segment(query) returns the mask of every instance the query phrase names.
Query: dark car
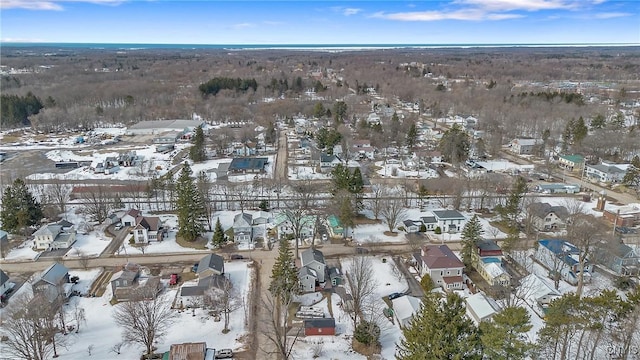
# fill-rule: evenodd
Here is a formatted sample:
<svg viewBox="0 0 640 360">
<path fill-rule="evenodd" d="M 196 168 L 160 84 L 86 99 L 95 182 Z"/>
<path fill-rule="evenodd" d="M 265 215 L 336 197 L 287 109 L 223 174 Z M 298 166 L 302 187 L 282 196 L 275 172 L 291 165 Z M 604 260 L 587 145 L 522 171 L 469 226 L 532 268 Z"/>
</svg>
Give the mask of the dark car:
<svg viewBox="0 0 640 360">
<path fill-rule="evenodd" d="M 229 257 L 233 260 L 241 260 L 245 258 L 242 255 L 238 254 L 233 254 Z"/>
<path fill-rule="evenodd" d="M 199 264 L 200 263 L 196 263 L 192 266 L 191 271 L 195 273 L 196 272 L 197 272 Z"/>
<path fill-rule="evenodd" d="M 403 296 L 406 294 L 400 293 L 395 292 L 393 293 L 388 296 L 389 300 L 392 300 Z"/>
<path fill-rule="evenodd" d="M 355 252 L 356 250 L 356 254 L 368 254 L 369 252 L 369 250 L 365 248 L 360 247 L 356 247 Z"/>
</svg>

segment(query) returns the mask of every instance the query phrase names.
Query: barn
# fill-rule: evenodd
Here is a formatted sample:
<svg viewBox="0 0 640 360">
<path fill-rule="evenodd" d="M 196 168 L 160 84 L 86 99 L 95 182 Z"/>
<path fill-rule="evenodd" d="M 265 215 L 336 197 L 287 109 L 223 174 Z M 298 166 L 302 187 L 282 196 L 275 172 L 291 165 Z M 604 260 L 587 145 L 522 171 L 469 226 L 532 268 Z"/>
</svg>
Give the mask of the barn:
<svg viewBox="0 0 640 360">
<path fill-rule="evenodd" d="M 335 318 L 316 318 L 314 319 L 308 319 L 304 320 L 304 332 L 305 336 L 324 335 L 335 335 Z"/>
</svg>

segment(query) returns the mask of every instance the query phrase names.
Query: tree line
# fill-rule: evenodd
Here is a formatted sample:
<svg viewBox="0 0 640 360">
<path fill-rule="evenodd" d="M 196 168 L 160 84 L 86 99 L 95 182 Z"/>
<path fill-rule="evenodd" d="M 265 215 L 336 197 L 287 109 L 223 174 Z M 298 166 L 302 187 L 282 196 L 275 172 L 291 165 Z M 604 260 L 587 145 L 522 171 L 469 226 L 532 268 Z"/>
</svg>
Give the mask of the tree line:
<svg viewBox="0 0 640 360">
<path fill-rule="evenodd" d="M 29 119 L 30 116 L 38 113 L 44 106 L 38 97 L 36 97 L 33 93 L 29 92 L 24 96 L 2 94 L 0 100 L 0 127 L 5 128 L 19 126 L 26 126 L 30 124 Z"/>
<path fill-rule="evenodd" d="M 199 89 L 203 96 L 211 95 L 216 96 L 220 90 L 233 90 L 237 92 L 245 92 L 252 88 L 254 92 L 257 90 L 258 85 L 255 79 L 242 79 L 238 78 L 216 77 L 200 85 Z"/>
</svg>

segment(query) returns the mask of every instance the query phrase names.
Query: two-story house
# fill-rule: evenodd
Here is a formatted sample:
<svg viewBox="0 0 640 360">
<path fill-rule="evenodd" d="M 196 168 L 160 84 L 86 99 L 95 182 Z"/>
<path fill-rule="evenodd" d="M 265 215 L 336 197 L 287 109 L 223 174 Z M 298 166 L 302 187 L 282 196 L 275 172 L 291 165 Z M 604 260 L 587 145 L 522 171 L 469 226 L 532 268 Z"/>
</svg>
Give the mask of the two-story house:
<svg viewBox="0 0 640 360">
<path fill-rule="evenodd" d="M 535 258 L 552 273 L 557 272 L 563 280 L 575 286 L 578 281 L 578 274 L 580 273 L 579 258 L 581 251 L 574 245 L 562 239 L 543 239 L 538 242 L 539 246 L 535 254 Z M 587 258 L 584 268 L 584 280 L 589 282 L 593 268 L 592 263 Z"/>
<path fill-rule="evenodd" d="M 560 167 L 564 168 L 570 171 L 579 170 L 583 170 L 584 161 L 584 157 L 580 155 L 560 155 L 558 162 Z"/>
<path fill-rule="evenodd" d="M 132 227 L 133 237 L 136 243 L 147 243 L 151 241 L 162 241 L 165 231 L 162 223 L 159 217 L 142 216 L 141 210 L 133 209 L 129 209 L 121 218 L 121 224 L 126 227 Z"/>
<path fill-rule="evenodd" d="M 56 262 L 48 267 L 34 279 L 31 283 L 34 295 L 42 295 L 51 303 L 52 303 L 66 299 L 70 296 L 72 285 L 69 281 L 69 276 L 68 269 L 63 265 Z"/>
<path fill-rule="evenodd" d="M 276 239 L 284 239 L 290 236 L 293 237 L 295 232 L 294 227 L 292 223 L 284 213 L 279 213 L 274 219 L 274 227 L 276 230 Z M 304 239 L 313 237 L 315 233 L 316 220 L 316 216 L 309 215 L 301 218 L 300 221 L 300 239 Z"/>
<path fill-rule="evenodd" d="M 432 212 L 436 220 L 437 226 L 441 228 L 442 232 L 457 233 L 461 231 L 464 227 L 467 220 L 465 216 L 456 210 L 434 210 Z"/>
<path fill-rule="evenodd" d="M 48 250 L 63 249 L 71 247 L 76 240 L 76 231 L 73 225 L 67 221 L 62 220 L 56 223 L 48 224 L 44 225 L 33 234 L 36 249 L 41 250 Z"/>
<path fill-rule="evenodd" d="M 131 263 L 127 263 L 123 268 L 112 276 L 110 283 L 114 299 L 118 301 L 125 301 L 155 298 L 163 288 L 161 281 L 159 276 L 142 276 L 139 265 Z"/>
<path fill-rule="evenodd" d="M 325 283 L 326 275 L 326 265 L 323 253 L 315 248 L 309 248 L 300 253 L 300 262 L 301 266 L 299 272 L 299 282 L 301 291 L 306 292 L 310 292 L 315 291 L 316 287 L 323 285 Z"/>
<path fill-rule="evenodd" d="M 244 212 L 235 215 L 233 224 L 234 238 L 234 242 L 241 242 L 250 243 L 253 239 L 253 220 L 252 215 Z"/>
<path fill-rule="evenodd" d="M 541 231 L 554 231 L 564 229 L 569 215 L 568 210 L 563 206 L 552 206 L 547 203 L 538 202 L 529 205 L 527 209 L 531 218 L 531 223 L 536 230 Z"/>
<path fill-rule="evenodd" d="M 553 300 L 561 297 L 561 293 L 554 288 L 550 281 L 535 274 L 530 274 L 520 280 L 520 285 L 516 291 L 519 295 L 532 310 L 542 318 L 545 316 L 549 306 Z"/>
<path fill-rule="evenodd" d="M 526 155 L 533 154 L 536 146 L 542 144 L 542 139 L 526 139 L 518 138 L 511 141 L 510 146 L 510 151 L 516 154 L 521 155 Z"/>
<path fill-rule="evenodd" d="M 495 286 L 499 285 L 507 288 L 510 284 L 511 280 L 510 276 L 506 271 L 502 264 L 503 256 L 502 250 L 495 241 L 483 239 L 475 244 L 472 254 L 472 265 L 478 272 L 490 285 Z"/>
<path fill-rule="evenodd" d="M 623 276 L 636 276 L 640 274 L 640 250 L 636 250 L 628 245 L 622 243 L 614 245 L 598 248 L 596 252 L 596 261 L 617 274 Z"/>
<path fill-rule="evenodd" d="M 463 287 L 463 277 L 462 279 L 464 264 L 455 255 L 447 245 L 425 245 L 421 251 L 421 263 L 417 263 L 422 277 L 425 274 L 429 274 L 435 285 L 443 287 L 446 290 L 461 290 Z"/>
<path fill-rule="evenodd" d="M 214 253 L 212 253 L 207 255 L 201 259 L 198 265 L 197 271 L 197 275 L 202 278 L 214 275 L 221 275 L 225 273 L 224 261 L 223 257 Z"/>
<path fill-rule="evenodd" d="M 585 177 L 589 179 L 589 180 L 606 183 L 617 183 L 622 182 L 625 175 L 630 164 L 615 164 L 603 162 L 601 164 L 593 165 L 585 165 Z"/>
</svg>

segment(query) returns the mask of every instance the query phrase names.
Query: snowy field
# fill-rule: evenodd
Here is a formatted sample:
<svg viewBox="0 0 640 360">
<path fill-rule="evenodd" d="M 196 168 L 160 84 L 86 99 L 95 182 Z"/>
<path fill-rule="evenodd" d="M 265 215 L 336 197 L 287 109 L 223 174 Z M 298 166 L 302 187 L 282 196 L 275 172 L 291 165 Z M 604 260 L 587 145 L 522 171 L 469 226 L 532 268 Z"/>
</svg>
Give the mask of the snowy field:
<svg viewBox="0 0 640 360">
<path fill-rule="evenodd" d="M 438 175 L 436 171 L 432 169 L 412 170 L 404 169 L 402 164 L 391 164 L 387 162 L 386 165 L 383 161 L 379 161 L 374 164 L 381 169 L 379 169 L 376 171 L 378 175 L 388 178 L 422 178 L 420 179 L 438 178 Z"/>
<path fill-rule="evenodd" d="M 78 334 L 73 333 L 65 336 L 69 343 L 67 348 L 58 349 L 61 359 L 84 359 L 89 358 L 88 349 L 92 345 L 91 358 L 104 359 L 138 360 L 144 349 L 138 345 L 123 346 L 120 356 L 111 350 L 114 345 L 121 342 L 121 330 L 114 322 L 112 314 L 115 307 L 109 304 L 112 295 L 109 286 L 101 298 L 72 297 L 66 306 L 69 312 L 77 305 L 85 309 L 87 320 Z M 186 311 L 179 313 L 164 339 L 157 343 L 157 352 L 164 352 L 169 350 L 171 344 L 189 342 L 196 342 L 205 341 L 210 348 L 231 348 L 235 350 L 243 349 L 244 343 L 243 337 L 247 334 L 245 310 L 241 308 L 231 313 L 230 323 L 229 327 L 231 331 L 226 334 L 222 334 L 224 321 L 216 322 L 203 310 L 196 310 L 194 317 L 192 311 Z M 252 270 L 243 262 L 234 262 L 225 265 L 226 274 L 229 274 L 234 285 L 241 293 L 240 298 L 245 299 L 249 297 L 250 280 Z M 169 303 L 173 302 L 177 293 L 177 289 L 168 289 L 161 295 L 163 300 Z M 79 275 L 82 283 L 83 277 L 89 277 L 90 272 L 83 276 Z M 71 275 L 77 274 L 74 270 Z"/>
<path fill-rule="evenodd" d="M 316 167 L 310 166 L 288 166 L 288 178 L 291 180 L 326 180 L 331 179 L 331 173 L 329 172 L 324 173 L 316 171 Z"/>
</svg>

